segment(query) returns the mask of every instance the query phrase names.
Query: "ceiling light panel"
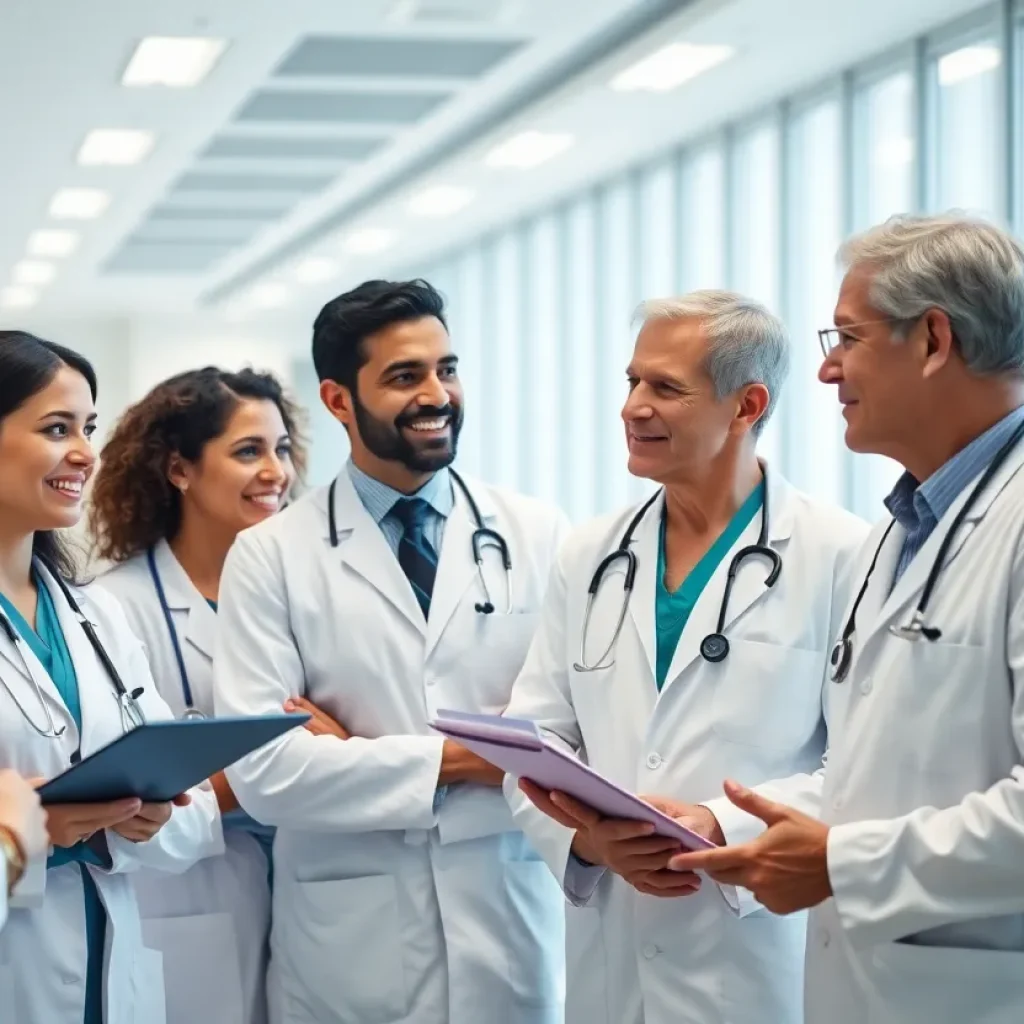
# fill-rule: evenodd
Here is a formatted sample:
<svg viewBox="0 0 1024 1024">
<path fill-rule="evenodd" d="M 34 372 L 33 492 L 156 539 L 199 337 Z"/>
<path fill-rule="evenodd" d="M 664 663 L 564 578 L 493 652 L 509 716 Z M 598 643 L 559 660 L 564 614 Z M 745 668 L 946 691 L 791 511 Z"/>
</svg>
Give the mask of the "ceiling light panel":
<svg viewBox="0 0 1024 1024">
<path fill-rule="evenodd" d="M 78 164 L 85 166 L 128 166 L 138 164 L 148 156 L 153 149 L 155 137 L 152 132 L 139 130 L 97 129 L 87 135 L 78 153 Z"/>
<path fill-rule="evenodd" d="M 322 283 L 336 276 L 338 272 L 338 264 L 331 259 L 320 257 L 309 257 L 301 262 L 296 266 L 293 274 L 294 278 L 298 283 L 308 285 Z"/>
<path fill-rule="evenodd" d="M 386 229 L 368 228 L 352 232 L 345 241 L 345 248 L 350 252 L 356 254 L 366 254 L 380 252 L 390 247 L 396 238 L 394 232 Z"/>
<path fill-rule="evenodd" d="M 38 300 L 38 294 L 32 289 L 25 287 L 13 286 L 0 289 L 0 307 L 11 309 L 19 309 L 28 308 L 35 305 Z"/>
<path fill-rule="evenodd" d="M 93 219 L 100 216 L 110 204 L 110 195 L 103 190 L 92 188 L 65 188 L 58 191 L 50 202 L 49 215 L 56 219 Z"/>
<path fill-rule="evenodd" d="M 28 254 L 33 257 L 39 257 L 60 258 L 72 255 L 77 248 L 81 238 L 78 233 L 70 230 L 50 229 L 34 231 L 28 239 L 27 248 Z"/>
<path fill-rule="evenodd" d="M 29 286 L 41 286 L 49 284 L 55 276 L 56 268 L 52 263 L 34 260 L 24 260 L 15 265 L 12 272 L 12 280 L 16 285 Z"/>
<path fill-rule="evenodd" d="M 196 86 L 206 78 L 224 51 L 226 44 L 224 40 L 194 37 L 148 37 L 139 44 L 126 69 L 122 81 L 125 86 L 134 87 L 160 86 L 174 88 L 187 88 Z"/>
<path fill-rule="evenodd" d="M 412 198 L 409 204 L 410 212 L 418 216 L 427 217 L 443 217 L 452 215 L 468 206 L 474 200 L 474 192 L 470 189 L 453 186 L 436 186 L 422 191 Z"/>
<path fill-rule="evenodd" d="M 488 166 L 499 168 L 529 169 L 540 165 L 559 155 L 570 147 L 574 141 L 571 135 L 564 133 L 549 133 L 537 131 L 524 131 L 497 146 L 488 153 L 485 160 Z"/>
<path fill-rule="evenodd" d="M 736 54 L 732 47 L 721 45 L 702 45 L 680 42 L 661 48 L 612 78 L 611 87 L 617 91 L 666 92 L 676 88 L 721 64 Z"/>
</svg>

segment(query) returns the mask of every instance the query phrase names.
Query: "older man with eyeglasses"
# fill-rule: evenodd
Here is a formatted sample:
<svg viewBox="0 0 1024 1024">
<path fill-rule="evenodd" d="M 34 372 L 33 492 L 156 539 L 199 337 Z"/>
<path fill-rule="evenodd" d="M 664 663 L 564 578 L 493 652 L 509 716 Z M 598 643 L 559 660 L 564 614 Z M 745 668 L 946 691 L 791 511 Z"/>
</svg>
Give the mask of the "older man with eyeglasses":
<svg viewBox="0 0 1024 1024">
<path fill-rule="evenodd" d="M 851 450 L 884 454 L 906 469 L 886 502 L 890 517 L 878 525 L 862 551 L 859 581 L 833 652 L 829 758 L 820 778 L 819 820 L 730 783 L 726 791 L 735 804 L 762 823 L 762 835 L 747 844 L 676 857 L 671 866 L 680 871 L 702 870 L 720 882 L 743 886 L 776 913 L 812 908 L 806 964 L 806 1024 L 1019 1024 L 1024 1018 L 1024 249 L 1006 233 L 986 222 L 952 215 L 898 218 L 847 243 L 842 252 L 847 269 L 831 329 L 820 332 L 825 356 L 819 378 L 837 387 Z"/>
</svg>

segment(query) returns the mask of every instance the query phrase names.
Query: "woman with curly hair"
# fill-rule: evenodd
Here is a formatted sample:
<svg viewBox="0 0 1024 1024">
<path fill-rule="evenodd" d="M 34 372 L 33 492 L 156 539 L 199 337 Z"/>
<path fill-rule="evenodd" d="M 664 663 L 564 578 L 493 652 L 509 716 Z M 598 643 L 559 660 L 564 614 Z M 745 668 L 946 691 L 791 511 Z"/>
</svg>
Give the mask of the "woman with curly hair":
<svg viewBox="0 0 1024 1024">
<path fill-rule="evenodd" d="M 181 374 L 164 381 L 124 413 L 104 447 L 93 490 L 90 523 L 98 555 L 117 564 L 99 582 L 121 599 L 132 627 L 145 644 L 158 689 L 177 715 L 213 715 L 212 657 L 217 626 L 216 611 L 221 570 L 230 545 L 240 531 L 274 514 L 284 505 L 305 461 L 297 431 L 296 411 L 273 375 L 246 370 L 234 374 L 211 366 Z M 265 985 L 270 907 L 269 849 L 271 833 L 240 811 L 222 773 L 212 780 L 224 817 L 226 854 L 205 860 L 176 878 L 143 873 L 137 886 L 147 944 L 164 954 L 168 1024 L 208 1020 L 223 1024 L 263 1024 L 267 1017 Z"/>
</svg>

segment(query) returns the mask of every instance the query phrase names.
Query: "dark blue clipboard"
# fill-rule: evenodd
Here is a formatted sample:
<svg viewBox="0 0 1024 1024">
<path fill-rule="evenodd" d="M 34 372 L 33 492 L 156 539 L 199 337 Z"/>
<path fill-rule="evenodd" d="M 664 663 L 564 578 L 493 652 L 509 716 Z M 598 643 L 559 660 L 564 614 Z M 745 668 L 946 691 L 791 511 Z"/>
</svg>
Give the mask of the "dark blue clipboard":
<svg viewBox="0 0 1024 1024">
<path fill-rule="evenodd" d="M 93 753 L 38 789 L 42 804 L 91 803 L 137 797 L 146 802 L 165 802 L 201 783 L 243 757 L 309 720 L 307 712 L 258 716 L 155 721 L 135 728 Z"/>
</svg>

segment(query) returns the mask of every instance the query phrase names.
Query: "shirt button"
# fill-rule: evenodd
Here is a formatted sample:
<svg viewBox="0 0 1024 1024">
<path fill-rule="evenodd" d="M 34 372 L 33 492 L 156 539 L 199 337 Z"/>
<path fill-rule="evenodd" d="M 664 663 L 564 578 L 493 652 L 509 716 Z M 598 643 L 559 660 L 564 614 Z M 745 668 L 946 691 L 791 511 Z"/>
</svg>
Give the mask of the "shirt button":
<svg viewBox="0 0 1024 1024">
<path fill-rule="evenodd" d="M 653 752 L 647 755 L 646 763 L 647 767 L 652 770 L 659 768 L 663 762 L 662 758 L 657 752 Z"/>
<path fill-rule="evenodd" d="M 658 947 L 654 945 L 648 945 L 643 948 L 642 952 L 645 959 L 650 960 L 656 957 L 660 951 Z"/>
</svg>

